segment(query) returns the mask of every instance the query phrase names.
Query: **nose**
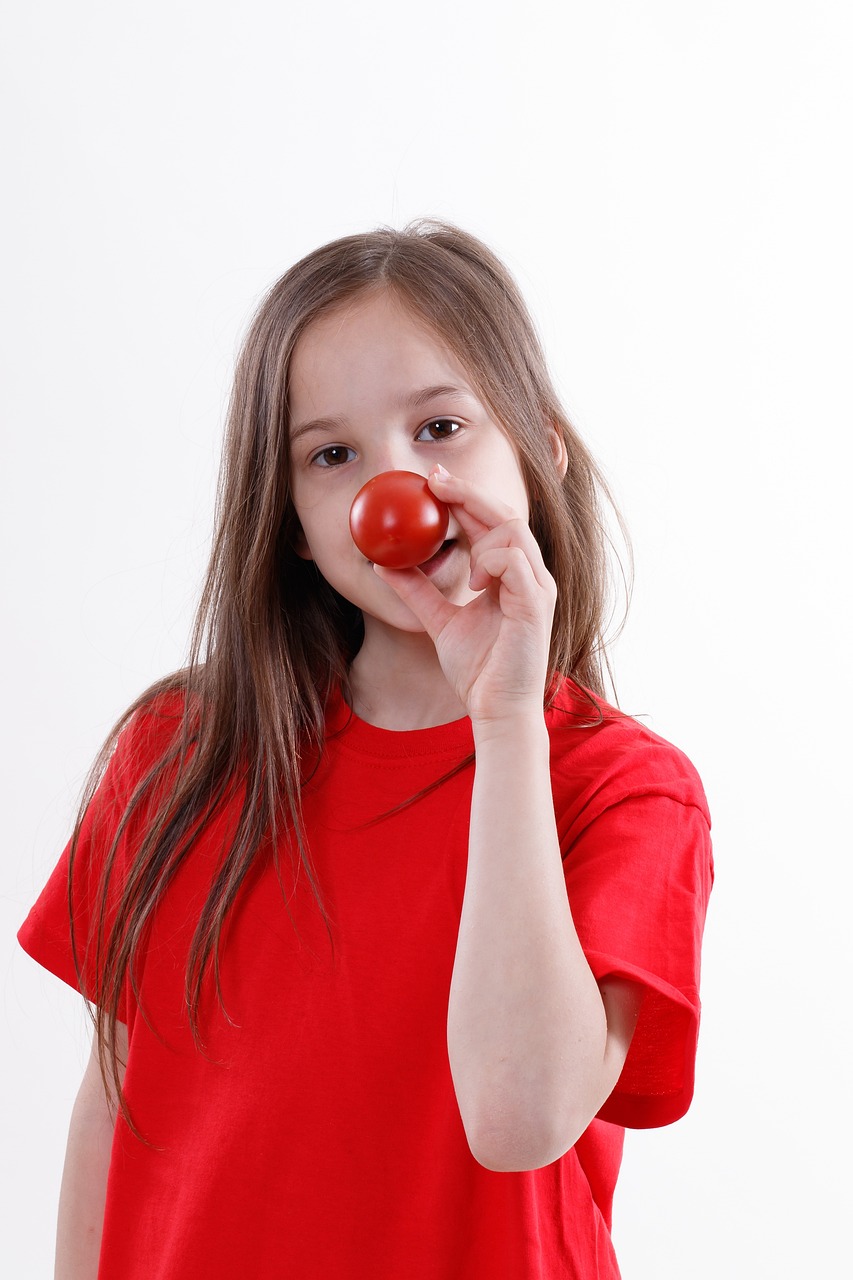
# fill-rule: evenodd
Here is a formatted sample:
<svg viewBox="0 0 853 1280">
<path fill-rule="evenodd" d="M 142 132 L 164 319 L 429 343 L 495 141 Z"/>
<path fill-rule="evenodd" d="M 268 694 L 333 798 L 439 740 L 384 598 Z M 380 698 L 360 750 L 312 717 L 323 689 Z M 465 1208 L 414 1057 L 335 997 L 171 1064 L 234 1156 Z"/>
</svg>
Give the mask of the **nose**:
<svg viewBox="0 0 853 1280">
<path fill-rule="evenodd" d="M 404 441 L 387 442 L 371 453 L 368 478 L 389 471 L 409 471 L 427 478 L 430 468 L 424 457 L 419 457 Z"/>
</svg>

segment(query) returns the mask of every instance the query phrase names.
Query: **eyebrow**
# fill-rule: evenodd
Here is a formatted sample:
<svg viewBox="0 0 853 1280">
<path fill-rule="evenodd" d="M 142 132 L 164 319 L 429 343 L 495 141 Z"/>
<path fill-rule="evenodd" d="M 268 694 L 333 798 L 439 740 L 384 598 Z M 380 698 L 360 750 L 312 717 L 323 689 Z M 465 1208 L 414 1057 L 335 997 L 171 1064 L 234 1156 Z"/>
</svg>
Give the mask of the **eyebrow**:
<svg viewBox="0 0 853 1280">
<path fill-rule="evenodd" d="M 402 408 L 420 408 L 432 401 L 439 398 L 458 400 L 473 399 L 471 390 L 447 384 L 431 386 L 415 391 L 402 398 L 399 403 Z M 312 431 L 325 431 L 342 429 L 348 425 L 345 416 L 339 415 L 311 420 L 294 427 L 290 436 L 291 443 Z"/>
</svg>

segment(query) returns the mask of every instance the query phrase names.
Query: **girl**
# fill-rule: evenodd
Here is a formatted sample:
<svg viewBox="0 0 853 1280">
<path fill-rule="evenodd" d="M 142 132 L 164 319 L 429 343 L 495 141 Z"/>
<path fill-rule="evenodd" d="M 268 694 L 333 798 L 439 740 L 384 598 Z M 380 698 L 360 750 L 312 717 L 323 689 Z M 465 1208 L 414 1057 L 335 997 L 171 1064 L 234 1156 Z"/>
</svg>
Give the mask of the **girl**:
<svg viewBox="0 0 853 1280">
<path fill-rule="evenodd" d="M 470 234 L 433 222 L 345 238 L 308 255 L 273 287 L 259 309 L 237 365 L 212 556 L 188 667 L 140 696 L 106 745 L 71 843 L 19 934 L 24 948 L 96 1006 L 94 1050 L 73 1112 L 60 1202 L 57 1277 L 287 1277 L 296 1280 L 505 1280 L 617 1277 L 609 1221 L 625 1126 L 667 1125 L 690 1103 L 698 1020 L 699 945 L 711 880 L 708 808 L 696 772 L 681 752 L 605 702 L 602 684 L 605 536 L 599 516 L 600 473 L 557 402 L 527 311 L 507 270 Z M 396 469 L 419 472 L 451 512 L 447 541 L 419 569 L 383 570 L 358 551 L 347 527 L 351 501 L 370 476 Z"/>
</svg>

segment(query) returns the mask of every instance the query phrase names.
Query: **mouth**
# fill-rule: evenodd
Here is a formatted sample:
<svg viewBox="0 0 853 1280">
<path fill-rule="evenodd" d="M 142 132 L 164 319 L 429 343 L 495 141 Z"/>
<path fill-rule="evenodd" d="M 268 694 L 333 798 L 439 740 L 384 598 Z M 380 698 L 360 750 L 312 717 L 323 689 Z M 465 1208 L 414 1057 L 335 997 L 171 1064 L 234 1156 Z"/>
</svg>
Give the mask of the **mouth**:
<svg viewBox="0 0 853 1280">
<path fill-rule="evenodd" d="M 437 552 L 429 559 L 417 567 L 427 575 L 434 573 L 446 562 L 456 545 L 456 538 L 445 539 Z"/>
</svg>

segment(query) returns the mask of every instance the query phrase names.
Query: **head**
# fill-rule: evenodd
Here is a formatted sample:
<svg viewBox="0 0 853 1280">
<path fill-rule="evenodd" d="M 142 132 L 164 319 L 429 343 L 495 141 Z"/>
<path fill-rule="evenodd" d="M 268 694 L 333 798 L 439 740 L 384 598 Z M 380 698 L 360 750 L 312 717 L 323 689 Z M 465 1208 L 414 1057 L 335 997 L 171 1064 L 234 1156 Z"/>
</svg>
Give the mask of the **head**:
<svg viewBox="0 0 853 1280">
<path fill-rule="evenodd" d="M 530 523 L 559 589 L 552 647 L 552 666 L 599 693 L 606 568 L 605 539 L 599 514 L 599 493 L 607 493 L 592 457 L 569 422 L 556 397 L 532 321 L 512 277 L 491 251 L 475 238 L 448 224 L 421 221 L 401 231 L 384 229 L 335 241 L 309 254 L 286 273 L 266 295 L 249 330 L 237 368 L 225 456 L 217 547 L 222 588 L 217 595 L 239 601 L 247 658 L 265 620 L 285 617 L 283 643 L 303 679 L 308 670 L 315 689 L 342 678 L 362 639 L 362 614 L 327 583 L 305 552 L 304 537 L 293 500 L 294 483 L 290 447 L 294 357 L 323 321 L 346 316 L 372 295 L 385 294 L 448 351 L 466 373 L 468 383 L 512 446 L 527 499 Z"/>
</svg>

